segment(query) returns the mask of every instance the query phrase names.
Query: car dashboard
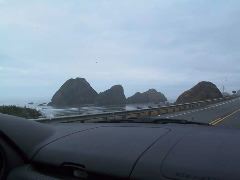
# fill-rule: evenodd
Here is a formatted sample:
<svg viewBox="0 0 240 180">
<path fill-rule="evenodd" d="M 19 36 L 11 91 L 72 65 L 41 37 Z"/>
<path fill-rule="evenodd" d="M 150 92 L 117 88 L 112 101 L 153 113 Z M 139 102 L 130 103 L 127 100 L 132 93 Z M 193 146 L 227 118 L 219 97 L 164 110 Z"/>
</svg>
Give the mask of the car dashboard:
<svg viewBox="0 0 240 180">
<path fill-rule="evenodd" d="M 0 119 L 1 125 L 0 130 L 1 134 L 0 139 L 0 174 L 1 179 L 15 180 L 14 179 L 24 180 L 47 179 L 45 180 L 66 179 L 134 179 L 191 180 L 206 179 L 210 180 L 239 179 L 240 155 L 239 157 L 240 145 L 239 140 L 240 134 L 239 130 L 197 125 L 159 124 L 112 123 L 76 123 L 47 125 L 19 118 L 9 116 L 5 116 Z"/>
</svg>

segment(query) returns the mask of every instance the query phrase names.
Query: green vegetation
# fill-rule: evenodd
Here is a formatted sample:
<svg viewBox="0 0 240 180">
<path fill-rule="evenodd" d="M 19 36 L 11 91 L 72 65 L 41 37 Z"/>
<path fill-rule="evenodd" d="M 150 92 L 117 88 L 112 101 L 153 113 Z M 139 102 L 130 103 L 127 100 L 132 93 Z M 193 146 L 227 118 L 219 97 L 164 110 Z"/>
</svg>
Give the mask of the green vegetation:
<svg viewBox="0 0 240 180">
<path fill-rule="evenodd" d="M 38 111 L 34 109 L 32 109 L 25 107 L 19 107 L 12 105 L 10 106 L 0 106 L 0 113 L 16 116 L 25 118 L 30 119 L 34 119 L 39 118 L 42 114 Z"/>
</svg>

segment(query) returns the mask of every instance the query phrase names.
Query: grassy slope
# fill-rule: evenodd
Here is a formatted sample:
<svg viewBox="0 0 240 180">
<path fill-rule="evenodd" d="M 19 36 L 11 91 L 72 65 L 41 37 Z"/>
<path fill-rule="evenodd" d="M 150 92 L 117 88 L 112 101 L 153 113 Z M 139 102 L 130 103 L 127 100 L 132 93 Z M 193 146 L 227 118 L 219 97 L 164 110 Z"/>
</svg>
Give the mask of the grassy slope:
<svg viewBox="0 0 240 180">
<path fill-rule="evenodd" d="M 24 107 L 19 107 L 15 106 L 11 105 L 13 106 L 0 106 L 0 113 L 16 116 L 25 118 L 30 119 L 34 119 L 39 118 L 42 114 L 38 111 L 37 110 Z"/>
</svg>

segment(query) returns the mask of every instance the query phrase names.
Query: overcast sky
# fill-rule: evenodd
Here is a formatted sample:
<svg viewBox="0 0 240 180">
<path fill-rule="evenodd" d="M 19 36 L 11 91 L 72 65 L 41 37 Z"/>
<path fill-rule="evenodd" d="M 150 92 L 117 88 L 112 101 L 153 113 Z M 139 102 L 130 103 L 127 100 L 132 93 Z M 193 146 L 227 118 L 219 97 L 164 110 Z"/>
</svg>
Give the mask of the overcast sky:
<svg viewBox="0 0 240 180">
<path fill-rule="evenodd" d="M 240 0 L 234 0 L 97 0 L 0 0 L 0 99 L 50 99 L 56 90 L 69 78 L 82 77 L 86 78 L 97 92 L 103 91 L 115 84 L 122 84 L 125 90 L 125 94 L 129 96 L 138 91 L 144 91 L 150 88 L 155 88 L 165 94 L 168 98 L 173 99 L 185 90 L 202 80 L 213 81 L 220 89 L 224 83 L 227 90 L 240 89 L 240 34 Z"/>
</svg>

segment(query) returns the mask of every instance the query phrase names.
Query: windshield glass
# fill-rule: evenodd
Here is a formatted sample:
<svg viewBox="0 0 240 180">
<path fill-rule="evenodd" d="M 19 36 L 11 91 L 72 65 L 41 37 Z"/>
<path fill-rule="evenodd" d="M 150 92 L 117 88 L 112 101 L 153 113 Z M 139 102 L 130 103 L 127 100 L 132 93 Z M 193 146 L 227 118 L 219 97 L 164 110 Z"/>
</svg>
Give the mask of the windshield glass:
<svg viewBox="0 0 240 180">
<path fill-rule="evenodd" d="M 154 0 L 108 1 L 104 0 L 78 1 L 56 1 L 0 0 L 0 35 L 1 39 L 0 52 L 0 74 L 1 78 L 0 103 L 0 113 L 9 114 L 30 119 L 56 120 L 70 122 L 75 119 L 80 120 L 117 120 L 140 119 L 145 118 L 179 119 L 210 124 L 218 126 L 240 127 L 240 123 L 235 120 L 240 117 L 239 80 L 239 69 L 240 65 L 239 56 L 239 1 L 204 1 Z"/>
</svg>

